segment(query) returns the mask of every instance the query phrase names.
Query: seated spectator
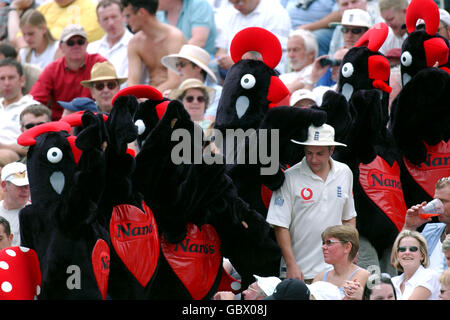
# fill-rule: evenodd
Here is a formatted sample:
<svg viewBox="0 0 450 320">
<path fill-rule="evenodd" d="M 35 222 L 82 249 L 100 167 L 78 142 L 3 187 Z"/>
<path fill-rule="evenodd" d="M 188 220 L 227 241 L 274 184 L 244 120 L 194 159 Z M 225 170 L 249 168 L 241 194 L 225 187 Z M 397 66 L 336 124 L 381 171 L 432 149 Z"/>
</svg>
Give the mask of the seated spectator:
<svg viewBox="0 0 450 320">
<path fill-rule="evenodd" d="M 395 48 L 401 48 L 404 41 L 408 36 L 405 24 L 406 20 L 406 11 L 409 4 L 409 0 L 379 0 L 378 3 L 381 15 L 384 20 L 389 27 L 389 32 L 387 37 L 385 41 L 378 51 L 384 54 L 390 49 Z"/>
<path fill-rule="evenodd" d="M 313 283 L 319 281 L 324 281 L 329 282 L 335 285 L 339 288 L 341 295 L 341 299 L 349 300 L 351 299 L 362 300 L 362 292 L 370 273 L 366 270 L 357 266 L 354 262 L 359 249 L 359 233 L 355 227 L 347 225 L 336 225 L 326 228 L 322 233 L 322 249 L 325 263 L 331 264 L 333 269 L 321 272 L 315 276 Z"/>
<path fill-rule="evenodd" d="M 445 38 L 450 41 L 450 14 L 444 9 L 439 9 L 440 15 L 440 22 L 438 30 L 438 33 Z"/>
<path fill-rule="evenodd" d="M 42 70 L 38 66 L 21 61 L 20 62 L 25 78 L 25 83 L 22 92 L 25 95 L 29 93 L 32 87 L 37 80 Z M 0 43 L 0 60 L 6 58 L 10 58 L 15 60 L 19 60 L 18 58 L 18 54 L 15 48 L 11 44 L 7 43 Z"/>
<path fill-rule="evenodd" d="M 191 120 L 200 125 L 204 131 L 211 128 L 212 122 L 205 119 L 205 110 L 212 100 L 214 102 L 215 90 L 204 85 L 203 82 L 197 79 L 188 79 L 183 81 L 178 89 L 172 90 L 169 96 L 170 99 L 178 99 L 182 102 L 186 110 L 191 115 Z"/>
<path fill-rule="evenodd" d="M 104 34 L 104 32 L 97 22 L 96 11 L 96 5 L 97 1 L 89 0 L 57 0 L 53 1 L 48 1 L 36 8 L 45 16 L 49 28 L 53 36 L 58 39 L 61 38 L 62 33 L 66 26 L 70 24 L 76 23 L 81 25 L 85 31 L 88 42 L 92 42 L 100 39 Z"/>
<path fill-rule="evenodd" d="M 296 278 L 288 278 L 281 281 L 276 287 L 272 294 L 262 299 L 263 300 L 310 300 L 310 291 L 307 285 L 302 281 Z"/>
<path fill-rule="evenodd" d="M 24 40 L 28 47 L 20 48 L 19 55 L 21 61 L 37 66 L 42 70 L 55 59 L 55 55 L 58 48 L 58 41 L 55 40 L 47 27 L 45 17 L 39 11 L 32 9 L 34 10 L 29 10 L 20 18 L 20 28 L 22 32 Z"/>
<path fill-rule="evenodd" d="M 312 64 L 317 57 L 318 51 L 317 41 L 314 36 L 310 31 L 300 29 L 292 32 L 289 37 L 287 45 L 289 64 L 292 70 L 292 72 L 281 74 L 279 78 L 287 87 L 291 93 L 299 89 L 304 88 L 305 84 L 310 81 L 309 76 L 312 69 Z"/>
<path fill-rule="evenodd" d="M 8 221 L 4 217 L 0 216 L 0 250 L 7 248 L 12 246 L 12 241 L 14 236 L 11 232 L 10 225 Z"/>
<path fill-rule="evenodd" d="M 87 48 L 87 52 L 92 54 L 97 53 L 104 57 L 115 66 L 116 73 L 121 78 L 128 78 L 128 57 L 127 52 L 128 48 L 128 44 L 133 35 L 125 26 L 125 19 L 123 15 L 123 7 L 120 0 L 100 0 L 97 6 L 97 18 L 100 25 L 106 34 L 99 40 L 89 43 Z M 126 81 L 122 83 L 121 88 L 127 87 Z"/>
<path fill-rule="evenodd" d="M 386 273 L 377 274 L 376 273 L 369 276 L 368 280 L 364 288 L 363 295 L 363 300 L 397 300 L 395 289 L 391 279 L 390 275 Z"/>
<path fill-rule="evenodd" d="M 39 103 L 30 105 L 23 109 L 23 110 L 20 114 L 20 121 L 21 131 L 23 132 L 35 126 L 51 121 L 51 112 L 49 108 Z"/>
<path fill-rule="evenodd" d="M 63 112 L 63 108 L 57 104 L 57 101 L 70 101 L 77 97 L 85 97 L 92 98 L 90 90 L 79 83 L 89 78 L 92 67 L 95 63 L 107 60 L 99 54 L 90 54 L 86 52 L 87 44 L 87 36 L 82 26 L 75 24 L 70 24 L 62 32 L 59 46 L 64 56 L 49 64 L 42 72 L 37 81 L 30 92 L 34 99 L 45 105 L 49 105 L 52 111 L 52 121 L 59 120 Z"/>
<path fill-rule="evenodd" d="M 281 281 L 278 277 L 261 277 L 254 274 L 256 281 L 250 284 L 248 288 L 242 292 L 244 300 L 261 300 L 266 297 L 272 295 L 276 287 Z M 236 300 L 237 296 L 233 294 L 233 292 L 226 291 L 222 291 L 215 294 L 214 296 L 214 300 Z"/>
<path fill-rule="evenodd" d="M 21 242 L 19 215 L 20 210 L 29 202 L 30 192 L 26 165 L 19 162 L 13 162 L 4 166 L 1 171 L 1 186 L 3 193 L 3 199 L 0 203 L 0 216 L 5 218 L 9 222 L 13 236 L 12 242 L 12 246 L 18 246 Z"/>
<path fill-rule="evenodd" d="M 76 98 L 69 102 L 59 101 L 58 102 L 64 109 L 62 116 L 63 117 L 73 113 L 88 110 L 92 112 L 97 112 L 98 110 L 97 106 L 93 100 L 89 98 L 81 97 L 80 98 Z"/>
<path fill-rule="evenodd" d="M 267 0 L 248 0 L 244 1 L 230 0 L 235 9 L 229 17 L 227 23 L 219 35 L 216 42 L 217 50 L 215 54 L 221 77 L 224 80 L 227 71 L 234 64 L 229 54 L 229 48 L 232 40 L 236 34 L 243 29 L 249 27 L 259 27 L 264 28 L 277 36 L 281 44 L 283 52 L 283 56 L 276 69 L 280 73 L 285 73 L 285 60 L 287 49 L 287 42 L 291 28 L 289 15 L 285 8 L 282 7 L 279 1 Z"/>
<path fill-rule="evenodd" d="M 110 62 L 106 61 L 104 62 L 99 62 L 94 65 L 91 71 L 91 76 L 89 80 L 81 81 L 81 85 L 90 89 L 91 94 L 96 103 L 99 110 L 103 112 L 110 113 L 112 108 L 113 107 L 111 103 L 112 99 L 116 93 L 120 90 L 120 85 L 126 82 L 127 78 L 119 78 L 116 74 L 115 68 Z"/>
<path fill-rule="evenodd" d="M 439 279 L 440 283 L 440 292 L 439 296 L 440 300 L 450 300 L 450 269 L 446 269 L 441 275 Z"/>
<path fill-rule="evenodd" d="M 24 14 L 30 10 L 35 9 L 36 5 L 34 0 L 14 0 L 10 1 L 8 0 L 9 4 L 7 16 L 7 22 L 4 23 L 7 24 L 7 40 L 16 48 L 21 48 L 26 46 L 26 43 L 23 38 L 20 32 L 20 25 L 19 21 Z"/>
<path fill-rule="evenodd" d="M 293 92 L 290 98 L 290 105 L 293 106 L 303 108 L 309 108 L 315 105 L 316 105 L 316 101 L 314 93 L 310 90 L 306 89 L 300 89 L 294 92 Z"/>
<path fill-rule="evenodd" d="M 217 35 L 214 13 L 213 8 L 207 0 L 159 0 L 159 3 L 157 15 L 158 20 L 176 27 L 182 31 L 189 44 L 198 46 L 206 50 L 211 55 L 215 55 L 215 42 Z"/>
<path fill-rule="evenodd" d="M 360 9 L 368 12 L 371 19 L 370 26 L 374 25 L 380 22 L 384 22 L 379 13 L 378 4 L 374 6 L 369 4 L 366 0 L 338 0 L 337 3 L 339 7 L 341 18 L 337 23 L 332 23 L 336 25 L 333 34 L 330 44 L 330 48 L 328 54 L 329 56 L 333 56 L 336 51 L 344 46 L 344 44 L 341 21 L 343 17 L 343 13 L 347 10 L 354 9 Z M 370 0 L 370 4 L 374 3 Z"/>
<path fill-rule="evenodd" d="M 342 34 L 343 43 L 343 47 L 346 48 L 351 49 L 362 36 L 372 25 L 370 16 L 368 12 L 364 10 L 360 9 L 350 9 L 344 11 L 341 22 L 341 26 L 339 30 Z"/>
<path fill-rule="evenodd" d="M 162 57 L 161 61 L 164 66 L 177 73 L 182 82 L 190 78 L 198 79 L 216 91 L 215 98 L 207 109 L 205 114 L 205 118 L 213 122 L 215 119 L 217 109 L 222 90 L 222 86 L 217 84 L 217 79 L 213 71 L 208 66 L 211 60 L 210 55 L 203 49 L 198 46 L 187 44 L 182 47 L 179 53 Z M 163 94 L 167 95 L 171 92 L 168 90 Z"/>
<path fill-rule="evenodd" d="M 438 275 L 433 269 L 428 269 L 429 261 L 427 243 L 424 237 L 418 231 L 402 230 L 398 235 L 392 247 L 391 262 L 394 267 L 403 274 L 392 278 L 398 300 L 437 300 L 439 293 L 439 286 Z"/>
<path fill-rule="evenodd" d="M 336 4 L 336 0 L 287 0 L 286 7 L 291 20 L 291 29 L 296 29 L 300 28 L 312 31 L 317 40 L 319 48 L 318 52 L 319 56 L 327 54 L 329 50 L 330 41 L 333 33 L 333 28 L 329 28 L 330 23 L 339 21 L 341 17 Z"/>
<path fill-rule="evenodd" d="M 186 39 L 181 31 L 177 28 L 159 21 L 155 16 L 158 5 L 158 0 L 141 1 L 137 0 L 121 0 L 124 7 L 124 13 L 128 24 L 134 34 L 128 45 L 128 61 L 129 65 L 128 80 L 128 86 L 132 86 L 141 83 L 144 73 L 148 71 L 149 79 L 149 85 L 153 86 L 161 92 L 165 92 L 165 90 L 178 88 L 180 80 L 177 74 L 163 66 L 161 62 L 161 57 L 171 54 L 179 52 L 182 46 L 186 43 Z"/>
<path fill-rule="evenodd" d="M 22 91 L 25 81 L 21 64 L 15 60 L 9 59 L 4 59 L 0 61 L 0 92 L 1 96 L 0 101 L 0 162 L 4 164 L 12 161 L 17 161 L 21 158 L 26 155 L 26 149 L 17 144 L 17 137 L 21 134 L 19 117 L 24 108 L 30 105 L 39 103 L 33 99 L 31 95 L 23 95 Z"/>
</svg>

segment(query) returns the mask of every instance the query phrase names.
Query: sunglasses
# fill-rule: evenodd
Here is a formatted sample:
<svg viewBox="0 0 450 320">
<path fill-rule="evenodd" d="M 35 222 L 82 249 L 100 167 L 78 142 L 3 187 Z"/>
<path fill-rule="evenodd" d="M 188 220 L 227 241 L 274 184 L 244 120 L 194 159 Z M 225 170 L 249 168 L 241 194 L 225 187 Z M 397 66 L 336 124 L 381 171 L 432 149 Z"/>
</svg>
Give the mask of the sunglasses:
<svg viewBox="0 0 450 320">
<path fill-rule="evenodd" d="M 401 247 L 398 247 L 397 251 L 400 252 L 406 252 L 406 251 L 408 248 L 410 252 L 417 252 L 419 248 L 416 246 L 412 246 L 408 247 L 404 246 L 399 246 Z"/>
<path fill-rule="evenodd" d="M 77 39 L 79 40 L 74 41 L 76 40 L 70 40 L 66 41 L 67 46 L 71 47 L 75 45 L 76 44 L 78 44 L 80 46 L 84 45 L 86 43 L 86 39 Z"/>
<path fill-rule="evenodd" d="M 193 97 L 195 96 L 186 96 L 185 99 L 187 102 L 191 103 L 195 100 L 193 99 L 197 99 L 198 102 L 201 103 L 205 102 L 205 97 L 203 96 Z"/>
<path fill-rule="evenodd" d="M 94 88 L 99 91 L 101 91 L 106 87 L 110 90 L 112 90 L 116 88 L 117 87 L 117 83 L 113 81 L 109 81 L 107 82 L 97 82 L 94 84 Z"/>
<path fill-rule="evenodd" d="M 46 122 L 39 122 L 37 123 L 30 123 L 23 125 L 24 128 L 28 130 L 29 129 L 33 128 L 34 127 L 42 124 Z"/>
<path fill-rule="evenodd" d="M 184 68 L 188 63 L 184 61 L 180 61 L 176 62 L 175 66 L 177 67 L 175 68 Z"/>
<path fill-rule="evenodd" d="M 364 32 L 365 32 L 365 28 L 354 28 L 342 27 L 341 31 L 345 34 L 349 32 L 350 31 L 354 34 L 356 35 L 361 33 Z"/>
<path fill-rule="evenodd" d="M 322 246 L 326 246 L 328 247 L 334 244 L 339 243 L 345 243 L 344 241 L 330 240 L 324 240 L 326 241 L 322 241 Z"/>
</svg>

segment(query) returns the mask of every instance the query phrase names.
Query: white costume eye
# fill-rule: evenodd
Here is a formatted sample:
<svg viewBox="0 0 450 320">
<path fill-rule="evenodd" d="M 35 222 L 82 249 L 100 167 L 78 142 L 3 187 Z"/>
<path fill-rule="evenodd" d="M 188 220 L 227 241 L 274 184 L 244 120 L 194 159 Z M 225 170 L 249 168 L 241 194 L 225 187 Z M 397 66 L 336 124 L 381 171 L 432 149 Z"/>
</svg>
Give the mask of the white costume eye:
<svg viewBox="0 0 450 320">
<path fill-rule="evenodd" d="M 413 61 L 412 55 L 407 51 L 406 51 L 402 53 L 401 58 L 401 64 L 406 67 L 410 66 L 412 63 L 412 59 Z"/>
<path fill-rule="evenodd" d="M 348 62 L 342 66 L 342 71 L 341 69 L 342 75 L 346 78 L 347 78 L 351 77 L 354 71 L 354 67 L 353 67 L 352 63 Z"/>
<path fill-rule="evenodd" d="M 241 79 L 241 83 L 240 81 L 241 86 L 245 89 L 249 89 L 253 88 L 256 83 L 256 81 L 255 77 L 251 74 L 245 74 Z"/>
<path fill-rule="evenodd" d="M 60 162 L 63 157 L 63 153 L 62 152 L 59 148 L 55 147 L 53 147 L 49 149 L 47 153 L 47 157 L 48 161 L 52 163 L 56 163 Z"/>
<path fill-rule="evenodd" d="M 146 128 L 145 123 L 144 124 L 143 120 L 139 119 L 137 121 L 136 119 L 135 126 L 137 127 L 138 131 L 138 135 L 142 135 L 144 132 Z"/>
</svg>

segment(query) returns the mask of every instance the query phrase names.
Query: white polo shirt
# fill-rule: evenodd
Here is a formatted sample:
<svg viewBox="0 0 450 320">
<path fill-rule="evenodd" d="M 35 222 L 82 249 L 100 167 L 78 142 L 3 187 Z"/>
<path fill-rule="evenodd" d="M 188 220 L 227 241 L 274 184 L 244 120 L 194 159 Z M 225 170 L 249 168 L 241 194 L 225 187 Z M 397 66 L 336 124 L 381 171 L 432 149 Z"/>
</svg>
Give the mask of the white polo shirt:
<svg viewBox="0 0 450 320">
<path fill-rule="evenodd" d="M 431 294 L 427 300 L 439 300 L 439 291 L 440 289 L 439 274 L 432 269 L 424 268 L 421 264 L 414 274 L 405 284 L 404 292 L 402 293 L 400 289 L 400 286 L 404 279 L 404 274 L 396 276 L 391 279 L 395 289 L 396 290 L 397 300 L 408 300 L 416 287 L 421 286 L 429 290 Z"/>
<path fill-rule="evenodd" d="M 321 233 L 329 226 L 342 224 L 342 220 L 349 220 L 356 216 L 352 189 L 353 185 L 353 175 L 349 167 L 344 164 L 331 159 L 331 169 L 325 181 L 311 171 L 304 157 L 301 162 L 285 171 L 285 181 L 281 188 L 273 192 L 266 221 L 272 225 L 288 228 L 290 232 L 292 247 L 297 263 L 304 275 L 305 279 L 311 279 L 321 272 L 333 268 L 324 262 L 321 246 L 322 244 Z M 285 277 L 286 264 L 282 258 L 280 276 Z"/>
<path fill-rule="evenodd" d="M 120 40 L 110 48 L 108 43 L 106 39 L 106 35 L 99 40 L 89 43 L 87 48 L 87 52 L 92 54 L 97 53 L 101 55 L 107 59 L 111 64 L 113 64 L 118 78 L 128 78 L 128 44 L 133 35 L 129 30 L 125 28 L 124 34 Z M 126 87 L 126 82 L 121 85 L 121 89 Z"/>
</svg>

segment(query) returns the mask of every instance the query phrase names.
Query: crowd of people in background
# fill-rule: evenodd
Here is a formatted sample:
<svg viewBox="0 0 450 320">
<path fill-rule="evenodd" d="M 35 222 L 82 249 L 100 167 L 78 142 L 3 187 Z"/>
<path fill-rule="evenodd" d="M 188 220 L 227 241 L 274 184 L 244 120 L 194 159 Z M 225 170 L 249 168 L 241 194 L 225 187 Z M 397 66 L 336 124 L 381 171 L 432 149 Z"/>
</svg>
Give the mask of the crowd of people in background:
<svg viewBox="0 0 450 320">
<path fill-rule="evenodd" d="M 206 131 L 213 127 L 224 80 L 233 63 L 229 51 L 230 43 L 236 33 L 247 27 L 256 26 L 269 30 L 279 38 L 283 52 L 282 59 L 275 69 L 291 94 L 284 104 L 304 108 L 321 104 L 324 92 L 336 89 L 341 61 L 345 55 L 371 26 L 384 21 L 389 27 L 388 36 L 380 50 L 391 62 L 390 104 L 401 89 L 399 66 L 402 42 L 406 39 L 405 15 L 409 0 L 54 0 L 0 0 L 0 153 L 1 183 L 0 222 L 0 249 L 20 244 L 18 213 L 29 201 L 29 187 L 26 172 L 26 148 L 17 145 L 17 137 L 23 132 L 43 123 L 57 120 L 73 112 L 86 110 L 109 113 L 112 107 L 111 98 L 123 87 L 146 83 L 159 90 L 166 98 L 181 100 L 191 118 Z M 437 230 L 416 231 L 428 220 L 419 219 L 418 212 L 424 203 L 408 209 L 405 225 L 392 247 L 391 262 L 396 274 L 369 271 L 358 266 L 359 237 L 354 222 L 356 214 L 352 204 L 321 203 L 324 207 L 310 211 L 315 214 L 308 223 L 290 220 L 290 211 L 283 212 L 279 203 L 290 197 L 289 187 L 300 177 L 288 176 L 289 183 L 273 195 L 267 221 L 272 225 L 283 253 L 283 260 L 280 275 L 273 277 L 255 277 L 255 282 L 242 292 L 243 299 L 333 299 L 356 300 L 383 299 L 450 299 L 450 177 L 442 178 L 436 186 L 435 197 L 444 202 L 445 210 Z M 299 165 L 312 184 L 317 183 L 311 173 L 331 177 L 348 188 L 342 191 L 351 193 L 351 178 L 347 168 L 333 162 L 333 171 L 320 165 L 332 160 L 334 142 L 332 138 L 325 147 L 304 143 L 306 160 Z M 450 40 L 449 1 L 436 1 L 440 8 L 440 22 L 438 33 Z M 241 295 L 219 291 L 214 299 L 240 299 Z M 316 212 L 326 212 L 340 205 L 339 215 L 319 217 Z M 331 227 L 321 232 L 323 219 L 332 219 Z M 299 228 L 294 232 L 288 230 L 293 223 Z"/>
</svg>

